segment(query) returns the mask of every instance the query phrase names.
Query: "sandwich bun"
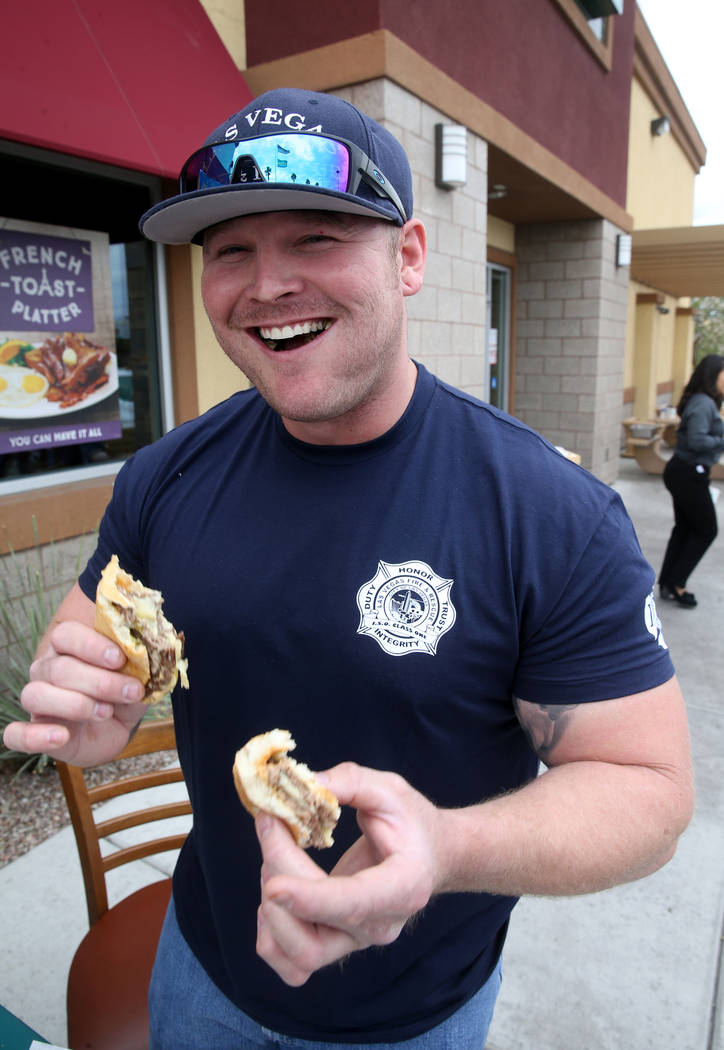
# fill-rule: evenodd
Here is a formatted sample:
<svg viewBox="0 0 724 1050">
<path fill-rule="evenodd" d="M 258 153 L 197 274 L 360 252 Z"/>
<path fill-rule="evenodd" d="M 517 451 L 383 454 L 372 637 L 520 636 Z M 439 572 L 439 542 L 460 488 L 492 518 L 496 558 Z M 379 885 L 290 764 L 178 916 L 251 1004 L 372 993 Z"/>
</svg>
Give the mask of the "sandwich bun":
<svg viewBox="0 0 724 1050">
<path fill-rule="evenodd" d="M 183 687 L 188 689 L 187 662 L 183 657 L 183 633 L 179 634 L 162 613 L 163 599 L 161 592 L 146 587 L 120 568 L 117 556 L 113 555 L 103 571 L 97 587 L 94 626 L 96 630 L 116 643 L 126 656 L 123 672 L 139 679 L 146 688 L 144 702 L 150 704 L 158 702 L 174 688 L 179 678 Z"/>
<path fill-rule="evenodd" d="M 287 753 L 297 746 L 289 730 L 275 729 L 250 739 L 236 754 L 233 767 L 234 784 L 242 804 L 253 817 L 262 811 L 280 818 L 287 826 L 301 848 L 315 847 L 324 848 L 333 845 L 333 832 L 341 813 L 337 798 L 325 787 L 319 783 L 307 766 L 289 757 Z"/>
</svg>

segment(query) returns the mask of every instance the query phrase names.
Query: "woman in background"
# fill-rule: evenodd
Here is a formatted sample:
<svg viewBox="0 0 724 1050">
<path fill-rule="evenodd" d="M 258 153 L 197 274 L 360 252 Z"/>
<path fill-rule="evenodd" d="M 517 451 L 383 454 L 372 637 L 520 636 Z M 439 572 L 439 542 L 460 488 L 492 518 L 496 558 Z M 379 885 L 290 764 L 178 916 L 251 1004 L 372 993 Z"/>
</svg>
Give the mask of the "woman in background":
<svg viewBox="0 0 724 1050">
<path fill-rule="evenodd" d="M 724 357 L 712 353 L 703 358 L 696 367 L 676 408 L 681 421 L 677 431 L 675 450 L 664 471 L 664 482 L 673 499 L 675 524 L 670 537 L 659 577 L 660 594 L 663 599 L 674 600 L 683 607 L 692 608 L 697 605 L 696 597 L 685 589 L 688 579 L 717 534 L 717 518 L 709 487 L 710 470 L 724 450 L 724 424 L 720 412 L 724 397 Z"/>
</svg>

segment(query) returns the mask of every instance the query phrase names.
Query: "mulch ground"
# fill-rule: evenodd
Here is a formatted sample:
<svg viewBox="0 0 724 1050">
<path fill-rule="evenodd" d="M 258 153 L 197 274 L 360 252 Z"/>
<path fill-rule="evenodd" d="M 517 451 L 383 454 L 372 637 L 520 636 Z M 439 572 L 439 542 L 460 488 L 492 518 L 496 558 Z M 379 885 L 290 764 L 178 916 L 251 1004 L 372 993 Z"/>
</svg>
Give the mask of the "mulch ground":
<svg viewBox="0 0 724 1050">
<path fill-rule="evenodd" d="M 0 760 L 0 868 L 21 856 L 70 822 L 64 795 L 57 770 L 50 764 L 41 773 L 18 772 L 22 763 L 9 760 Z M 169 762 L 175 756 L 175 752 L 157 752 L 153 754 L 126 759 L 87 771 L 86 778 L 90 785 L 95 785 L 117 776 L 144 772 Z"/>
</svg>

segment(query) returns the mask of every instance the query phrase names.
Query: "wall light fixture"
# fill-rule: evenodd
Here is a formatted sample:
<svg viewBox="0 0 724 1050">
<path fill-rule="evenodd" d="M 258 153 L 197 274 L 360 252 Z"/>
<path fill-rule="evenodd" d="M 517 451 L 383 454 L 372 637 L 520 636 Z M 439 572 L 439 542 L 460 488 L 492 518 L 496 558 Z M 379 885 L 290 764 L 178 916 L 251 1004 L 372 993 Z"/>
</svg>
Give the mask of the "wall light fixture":
<svg viewBox="0 0 724 1050">
<path fill-rule="evenodd" d="M 467 180 L 466 170 L 467 154 L 467 130 L 465 126 L 454 124 L 435 124 L 435 182 L 438 187 L 449 189 L 459 188 L 465 185 Z"/>
<path fill-rule="evenodd" d="M 669 117 L 665 115 L 663 115 L 651 121 L 650 127 L 651 129 L 651 134 L 655 136 L 662 136 L 669 133 L 671 129 L 671 123 Z"/>
</svg>

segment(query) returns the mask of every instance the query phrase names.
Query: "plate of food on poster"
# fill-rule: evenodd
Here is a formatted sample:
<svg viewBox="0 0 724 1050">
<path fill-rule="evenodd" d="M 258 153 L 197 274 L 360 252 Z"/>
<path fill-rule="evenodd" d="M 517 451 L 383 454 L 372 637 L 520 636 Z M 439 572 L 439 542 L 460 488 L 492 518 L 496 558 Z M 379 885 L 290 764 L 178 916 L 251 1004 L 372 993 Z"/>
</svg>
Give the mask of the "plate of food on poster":
<svg viewBox="0 0 724 1050">
<path fill-rule="evenodd" d="M 118 390 L 118 375 L 116 355 L 111 349 L 93 342 L 85 336 L 77 333 L 65 333 L 45 339 L 42 343 L 25 342 L 15 339 L 0 340 L 0 419 L 13 419 L 59 417 L 98 403 Z"/>
</svg>

